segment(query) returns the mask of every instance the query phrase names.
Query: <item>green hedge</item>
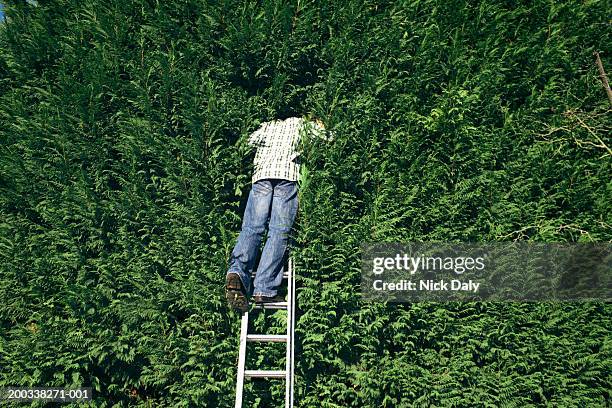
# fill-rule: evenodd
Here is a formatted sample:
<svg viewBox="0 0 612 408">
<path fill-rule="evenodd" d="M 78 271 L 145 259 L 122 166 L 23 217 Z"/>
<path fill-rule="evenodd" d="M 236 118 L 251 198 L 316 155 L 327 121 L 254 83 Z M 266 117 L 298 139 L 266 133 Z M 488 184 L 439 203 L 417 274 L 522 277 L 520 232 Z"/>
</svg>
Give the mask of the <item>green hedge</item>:
<svg viewBox="0 0 612 408">
<path fill-rule="evenodd" d="M 245 137 L 264 120 L 313 109 L 338 134 L 331 146 L 306 145 L 293 253 L 298 267 L 298 297 L 296 399 L 299 407 L 388 407 L 607 406 L 612 388 L 612 308 L 609 303 L 524 303 L 372 304 L 359 301 L 361 241 L 494 241 L 525 240 L 545 242 L 609 241 L 612 237 L 611 112 L 591 54 L 600 50 L 604 66 L 612 73 L 609 4 L 605 1 L 385 1 L 351 0 L 334 2 L 232 1 L 6 0 L 6 20 L 0 27 L 0 386 L 92 386 L 97 407 L 233 407 L 240 318 L 226 308 L 223 291 L 225 268 L 240 227 L 253 165 Z M 283 382 L 248 382 L 245 406 L 282 407 Z M 249 354 L 249 365 L 283 366 L 282 347 Z M 257 317 L 253 325 L 261 332 L 283 327 L 282 313 Z"/>
</svg>

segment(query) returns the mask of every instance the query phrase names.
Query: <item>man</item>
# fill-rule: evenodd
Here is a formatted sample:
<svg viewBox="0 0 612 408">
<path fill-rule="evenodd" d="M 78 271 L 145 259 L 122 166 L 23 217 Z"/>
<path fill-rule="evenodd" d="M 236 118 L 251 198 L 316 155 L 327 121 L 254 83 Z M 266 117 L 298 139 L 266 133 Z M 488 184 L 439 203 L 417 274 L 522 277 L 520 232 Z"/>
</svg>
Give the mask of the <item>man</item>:
<svg viewBox="0 0 612 408">
<path fill-rule="evenodd" d="M 292 117 L 282 120 L 276 120 L 264 123 L 248 137 L 248 144 L 256 148 L 252 186 L 247 202 L 240 234 L 231 255 L 226 280 L 226 296 L 229 306 L 245 312 L 248 305 L 247 296 L 251 287 L 251 273 L 266 226 L 268 226 L 268 234 L 254 280 L 253 299 L 256 303 L 264 303 L 285 301 L 277 295 L 277 290 L 282 281 L 282 264 L 290 232 L 294 222 L 298 206 L 298 178 L 300 165 L 298 159 L 299 142 L 302 135 L 310 136 L 314 135 L 327 140 L 332 140 L 320 119 L 304 117 Z"/>
</svg>

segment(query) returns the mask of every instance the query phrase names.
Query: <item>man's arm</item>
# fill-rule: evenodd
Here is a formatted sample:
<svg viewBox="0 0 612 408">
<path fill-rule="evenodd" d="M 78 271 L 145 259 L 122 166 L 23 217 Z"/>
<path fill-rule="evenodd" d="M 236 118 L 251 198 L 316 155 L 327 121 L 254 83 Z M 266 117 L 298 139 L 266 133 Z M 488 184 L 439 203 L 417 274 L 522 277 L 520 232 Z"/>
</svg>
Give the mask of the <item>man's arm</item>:
<svg viewBox="0 0 612 408">
<path fill-rule="evenodd" d="M 268 122 L 263 122 L 257 130 L 250 134 L 248 138 L 248 144 L 252 146 L 257 146 L 261 141 L 264 134 L 265 129 L 267 126 Z"/>
<path fill-rule="evenodd" d="M 324 124 L 320 120 L 316 119 L 315 120 L 306 122 L 307 126 L 307 134 L 315 136 L 326 141 L 333 141 L 335 137 L 335 132 L 330 131 L 325 129 Z"/>
</svg>

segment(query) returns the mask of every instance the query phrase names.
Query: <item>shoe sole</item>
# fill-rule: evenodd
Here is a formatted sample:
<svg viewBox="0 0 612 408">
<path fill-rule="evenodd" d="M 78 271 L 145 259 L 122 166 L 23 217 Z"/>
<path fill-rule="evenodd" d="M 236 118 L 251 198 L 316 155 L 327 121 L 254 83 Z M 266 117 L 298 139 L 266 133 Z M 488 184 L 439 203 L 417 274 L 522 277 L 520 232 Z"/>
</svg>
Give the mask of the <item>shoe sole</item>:
<svg viewBox="0 0 612 408">
<path fill-rule="evenodd" d="M 246 312 L 248 309 L 248 302 L 245 295 L 241 291 L 231 290 L 228 289 L 226 292 L 226 299 L 230 307 L 241 311 L 242 312 Z"/>
<path fill-rule="evenodd" d="M 262 304 L 271 303 L 275 303 L 286 302 L 286 299 L 282 298 L 273 298 L 263 299 L 256 297 L 253 299 L 254 303 Z"/>
<path fill-rule="evenodd" d="M 226 291 L 226 298 L 229 307 L 237 309 L 245 313 L 248 309 L 248 302 L 245 294 L 243 290 L 243 286 L 241 281 L 239 277 L 235 274 L 231 274 L 227 276 Z"/>
</svg>

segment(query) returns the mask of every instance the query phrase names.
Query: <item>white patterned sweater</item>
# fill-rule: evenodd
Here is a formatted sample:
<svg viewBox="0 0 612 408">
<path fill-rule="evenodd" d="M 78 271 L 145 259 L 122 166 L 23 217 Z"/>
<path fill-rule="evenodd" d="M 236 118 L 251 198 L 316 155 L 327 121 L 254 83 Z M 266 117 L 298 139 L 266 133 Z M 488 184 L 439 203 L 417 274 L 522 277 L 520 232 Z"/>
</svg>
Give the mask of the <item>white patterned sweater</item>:
<svg viewBox="0 0 612 408">
<path fill-rule="evenodd" d="M 298 181 L 300 166 L 298 159 L 299 154 L 298 149 L 300 138 L 304 135 L 309 137 L 315 136 L 328 141 L 333 140 L 333 133 L 327 131 L 315 122 L 296 117 L 292 117 L 282 120 L 276 120 L 262 123 L 261 127 L 248 136 L 248 143 L 256 148 L 254 163 L 254 172 L 252 178 L 252 184 L 258 180 L 268 178 L 283 179 L 293 181 Z"/>
</svg>

